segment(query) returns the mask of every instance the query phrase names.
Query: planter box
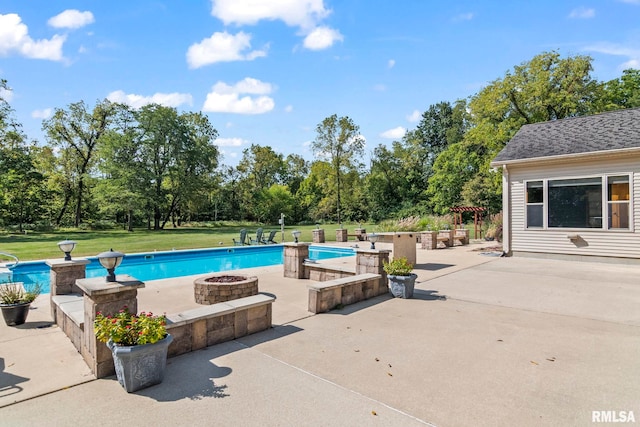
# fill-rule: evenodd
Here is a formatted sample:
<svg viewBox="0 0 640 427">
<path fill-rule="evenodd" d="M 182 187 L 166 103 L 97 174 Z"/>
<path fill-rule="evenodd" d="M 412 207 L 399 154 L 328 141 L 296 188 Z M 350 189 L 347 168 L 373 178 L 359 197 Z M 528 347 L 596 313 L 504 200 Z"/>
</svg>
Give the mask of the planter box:
<svg viewBox="0 0 640 427">
<path fill-rule="evenodd" d="M 403 298 L 412 298 L 414 290 L 415 281 L 417 278 L 417 274 L 412 274 L 409 276 L 402 276 L 388 275 L 389 282 L 390 292 L 394 297 Z"/>
<path fill-rule="evenodd" d="M 112 352 L 118 382 L 130 393 L 162 382 L 166 366 L 166 362 L 168 346 L 172 342 L 173 338 L 169 333 L 164 339 L 152 344 L 148 344 L 133 346 L 119 346 L 110 341 L 106 344 Z"/>
</svg>

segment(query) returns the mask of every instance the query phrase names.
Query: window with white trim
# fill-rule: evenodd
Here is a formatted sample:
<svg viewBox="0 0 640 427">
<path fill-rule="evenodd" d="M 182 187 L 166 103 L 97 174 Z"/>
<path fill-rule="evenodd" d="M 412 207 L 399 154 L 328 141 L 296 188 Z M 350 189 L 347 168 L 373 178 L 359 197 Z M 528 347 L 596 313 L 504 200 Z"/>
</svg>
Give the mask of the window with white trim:
<svg viewBox="0 0 640 427">
<path fill-rule="evenodd" d="M 610 175 L 560 179 L 549 179 L 525 182 L 526 227 L 530 229 L 543 228 L 550 229 L 555 228 L 590 229 L 629 230 L 631 206 L 630 197 L 630 174 L 623 175 Z"/>
<path fill-rule="evenodd" d="M 544 200 L 543 181 L 530 181 L 526 183 L 526 208 L 527 228 L 539 228 L 543 227 L 544 209 Z"/>
<path fill-rule="evenodd" d="M 629 214 L 630 204 L 629 199 L 629 175 L 621 176 L 607 176 L 607 191 L 608 229 L 629 229 Z"/>
</svg>

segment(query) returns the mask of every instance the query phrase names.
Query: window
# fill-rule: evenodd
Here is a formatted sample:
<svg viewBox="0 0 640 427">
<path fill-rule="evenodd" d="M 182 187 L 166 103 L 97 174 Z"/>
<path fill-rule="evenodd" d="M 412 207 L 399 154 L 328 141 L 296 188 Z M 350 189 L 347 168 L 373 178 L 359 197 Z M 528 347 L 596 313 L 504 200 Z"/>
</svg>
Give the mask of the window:
<svg viewBox="0 0 640 427">
<path fill-rule="evenodd" d="M 543 227 L 543 211 L 544 207 L 543 188 L 543 181 L 531 181 L 526 183 L 526 204 L 527 226 L 528 228 Z"/>
<path fill-rule="evenodd" d="M 543 228 L 566 228 L 589 229 L 626 230 L 631 229 L 630 220 L 631 205 L 630 198 L 630 175 L 608 175 L 593 177 L 529 181 L 525 183 L 525 191 L 526 225 L 527 229 Z"/>
<path fill-rule="evenodd" d="M 602 228 L 602 178 L 594 178 L 555 180 L 548 181 L 548 228 Z"/>
<path fill-rule="evenodd" d="M 607 198 L 608 220 L 608 229 L 629 229 L 629 176 L 609 176 L 607 179 Z"/>
</svg>

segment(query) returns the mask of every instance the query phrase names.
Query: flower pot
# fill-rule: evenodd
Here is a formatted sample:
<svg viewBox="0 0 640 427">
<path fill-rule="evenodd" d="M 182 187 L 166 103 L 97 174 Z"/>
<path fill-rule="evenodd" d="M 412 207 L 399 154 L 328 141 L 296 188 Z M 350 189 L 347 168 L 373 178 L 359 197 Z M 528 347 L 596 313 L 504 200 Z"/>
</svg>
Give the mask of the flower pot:
<svg viewBox="0 0 640 427">
<path fill-rule="evenodd" d="M 29 312 L 31 302 L 26 303 L 3 305 L 0 306 L 5 322 L 8 326 L 15 326 L 20 325 L 25 323 Z"/>
<path fill-rule="evenodd" d="M 414 290 L 415 281 L 417 278 L 417 274 L 412 274 L 407 276 L 388 275 L 389 284 L 390 292 L 394 297 L 403 298 L 412 298 Z"/>
<path fill-rule="evenodd" d="M 112 352 L 116 374 L 118 381 L 123 387 L 129 393 L 157 384 L 161 383 L 164 377 L 168 347 L 174 338 L 168 333 L 165 338 L 155 343 L 133 346 L 118 346 L 110 340 L 106 344 Z"/>
</svg>

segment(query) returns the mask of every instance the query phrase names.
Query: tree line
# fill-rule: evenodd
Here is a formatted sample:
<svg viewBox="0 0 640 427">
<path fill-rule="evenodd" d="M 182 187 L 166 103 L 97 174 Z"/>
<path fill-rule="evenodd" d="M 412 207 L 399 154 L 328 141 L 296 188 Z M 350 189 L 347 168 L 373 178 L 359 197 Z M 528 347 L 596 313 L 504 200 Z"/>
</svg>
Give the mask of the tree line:
<svg viewBox="0 0 640 427">
<path fill-rule="evenodd" d="M 137 109 L 103 99 L 90 108 L 83 100 L 58 109 L 43 124 L 46 142 L 30 141 L 14 118 L 11 105 L 0 96 L 0 226 L 45 228 L 65 226 L 98 227 L 106 223 L 117 223 L 131 230 L 138 225 L 157 230 L 187 222 L 235 220 L 275 223 L 283 212 L 290 222 L 370 221 L 419 215 L 447 213 L 453 205 L 485 206 L 491 214 L 501 210 L 501 173 L 490 169 L 489 163 L 522 125 L 619 109 L 640 107 L 640 70 L 627 69 L 616 79 L 600 82 L 592 77 L 592 58 L 582 55 L 563 57 L 554 51 L 542 53 L 514 68 L 465 100 L 443 101 L 426 108 L 417 126 L 392 144 L 373 147 L 369 166 L 362 162 L 365 144 L 357 124 L 351 118 L 334 114 L 318 123 L 313 148 L 314 160 L 308 161 L 295 153 L 285 156 L 268 147 L 254 144 L 245 149 L 237 167 L 220 164 L 220 154 L 214 142 L 219 134 L 206 116 L 198 112 L 179 112 L 174 108 L 153 104 Z M 0 89 L 9 90 L 8 82 L 0 78 Z"/>
</svg>

